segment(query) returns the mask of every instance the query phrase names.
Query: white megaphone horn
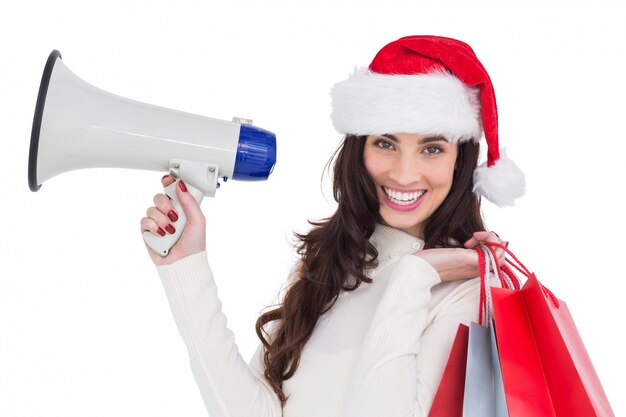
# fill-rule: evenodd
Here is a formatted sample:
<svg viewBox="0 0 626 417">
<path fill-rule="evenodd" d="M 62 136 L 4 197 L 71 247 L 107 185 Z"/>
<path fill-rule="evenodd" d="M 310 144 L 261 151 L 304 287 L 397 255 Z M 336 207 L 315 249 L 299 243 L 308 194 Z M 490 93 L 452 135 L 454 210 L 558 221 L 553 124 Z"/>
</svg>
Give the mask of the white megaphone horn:
<svg viewBox="0 0 626 417">
<path fill-rule="evenodd" d="M 54 50 L 48 58 L 41 81 L 34 117 L 30 145 L 28 174 L 29 186 L 32 191 L 38 191 L 44 181 L 61 173 L 84 168 L 103 167 L 129 168 L 170 172 L 177 180 L 164 190 L 171 199 L 179 215 L 174 233 L 161 237 L 144 231 L 144 240 L 158 254 L 166 256 L 183 231 L 187 218 L 177 198 L 175 187 L 182 178 L 190 191 L 200 204 L 204 196 L 214 197 L 219 179 L 252 180 L 266 180 L 273 169 L 276 159 L 276 139 L 274 133 L 251 125 L 249 120 L 234 118 L 232 122 L 201 116 L 130 100 L 99 89 L 85 82 L 72 73 L 63 62 L 59 51 Z"/>
</svg>

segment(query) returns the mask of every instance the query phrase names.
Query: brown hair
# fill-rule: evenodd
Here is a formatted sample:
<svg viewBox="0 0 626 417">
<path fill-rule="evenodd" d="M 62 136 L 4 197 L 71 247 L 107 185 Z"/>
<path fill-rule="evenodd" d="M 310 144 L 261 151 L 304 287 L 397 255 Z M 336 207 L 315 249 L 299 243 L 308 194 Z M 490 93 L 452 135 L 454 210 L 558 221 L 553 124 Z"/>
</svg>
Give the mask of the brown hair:
<svg viewBox="0 0 626 417">
<path fill-rule="evenodd" d="M 336 301 L 341 290 L 352 291 L 359 287 L 362 282 L 371 283 L 371 279 L 364 275 L 364 271 L 377 265 L 377 250 L 369 241 L 377 224 L 382 222 L 376 188 L 363 163 L 363 153 L 366 136 L 347 135 L 340 146 L 328 162 L 327 169 L 335 159 L 333 174 L 333 195 L 338 204 L 337 210 L 332 216 L 316 222 L 308 221 L 314 227 L 306 234 L 294 233 L 299 242 L 296 247 L 301 259 L 295 278 L 278 307 L 261 315 L 256 322 L 256 332 L 264 347 L 265 376 L 278 396 L 283 407 L 288 399 L 282 389 L 282 381 L 291 378 L 297 369 L 303 347 L 311 336 L 319 317 L 330 309 Z M 473 141 L 458 143 L 458 152 L 452 186 L 447 196 L 439 207 L 426 221 L 424 231 L 425 249 L 437 247 L 462 247 L 475 231 L 485 230 L 480 210 L 480 199 L 472 192 L 473 182 L 473 172 L 477 164 L 479 153 L 479 144 Z M 271 338 L 264 328 L 265 324 L 279 320 Z M 349 276 L 356 277 L 356 284 L 348 286 Z M 453 239 L 460 244 L 452 243 L 449 239 Z"/>
</svg>

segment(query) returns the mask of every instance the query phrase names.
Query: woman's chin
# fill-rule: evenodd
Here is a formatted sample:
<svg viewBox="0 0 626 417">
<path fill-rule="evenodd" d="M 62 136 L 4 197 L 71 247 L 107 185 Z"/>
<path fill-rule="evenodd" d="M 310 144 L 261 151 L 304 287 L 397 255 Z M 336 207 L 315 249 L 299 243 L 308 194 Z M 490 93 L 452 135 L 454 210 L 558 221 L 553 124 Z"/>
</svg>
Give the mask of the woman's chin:
<svg viewBox="0 0 626 417">
<path fill-rule="evenodd" d="M 388 216 L 382 215 L 383 223 L 385 225 L 405 232 L 417 237 L 421 236 L 421 222 L 417 219 L 407 219 L 397 218 L 397 216 Z"/>
</svg>

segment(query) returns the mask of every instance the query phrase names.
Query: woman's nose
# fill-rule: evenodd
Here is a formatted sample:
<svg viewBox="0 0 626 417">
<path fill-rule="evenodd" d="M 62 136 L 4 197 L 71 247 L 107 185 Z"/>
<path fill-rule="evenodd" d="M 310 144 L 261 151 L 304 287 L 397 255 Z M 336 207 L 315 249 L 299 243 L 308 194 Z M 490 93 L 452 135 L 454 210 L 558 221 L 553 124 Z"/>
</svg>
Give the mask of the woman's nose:
<svg viewBox="0 0 626 417">
<path fill-rule="evenodd" d="M 421 168 L 419 162 L 412 158 L 404 156 L 397 159 L 390 170 L 389 174 L 389 178 L 400 186 L 407 187 L 421 180 L 422 176 Z"/>
</svg>

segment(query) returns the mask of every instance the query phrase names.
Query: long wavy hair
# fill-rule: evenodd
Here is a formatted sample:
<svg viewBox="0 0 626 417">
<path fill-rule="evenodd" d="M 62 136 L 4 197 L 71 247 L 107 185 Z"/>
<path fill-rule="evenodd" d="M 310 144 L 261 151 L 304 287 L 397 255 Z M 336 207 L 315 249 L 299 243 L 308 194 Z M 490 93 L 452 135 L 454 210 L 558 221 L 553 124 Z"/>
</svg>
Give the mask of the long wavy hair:
<svg viewBox="0 0 626 417">
<path fill-rule="evenodd" d="M 282 389 L 282 381 L 291 378 L 298 368 L 302 349 L 311 336 L 319 317 L 333 306 L 342 290 L 352 291 L 359 287 L 362 282 L 371 283 L 372 279 L 364 274 L 366 270 L 377 265 L 378 250 L 369 242 L 377 223 L 382 223 L 376 187 L 364 165 L 363 156 L 366 136 L 346 135 L 340 146 L 328 162 L 327 169 L 335 159 L 333 171 L 333 195 L 338 205 L 336 212 L 330 217 L 317 221 L 308 221 L 313 227 L 307 234 L 294 233 L 298 242 L 295 246 L 301 258 L 295 271 L 295 276 L 282 301 L 276 308 L 260 315 L 256 322 L 256 332 L 264 347 L 265 378 L 269 381 L 284 407 L 288 399 Z M 479 154 L 479 144 L 473 141 L 465 141 L 458 144 L 458 153 L 450 191 L 440 206 L 425 222 L 424 233 L 425 249 L 437 247 L 462 247 L 475 231 L 485 230 L 480 210 L 480 199 L 472 192 L 473 182 L 473 172 L 477 165 Z M 275 329 L 268 333 L 264 328 L 266 324 L 277 320 Z M 356 283 L 349 284 L 351 276 L 356 278 Z"/>
</svg>

